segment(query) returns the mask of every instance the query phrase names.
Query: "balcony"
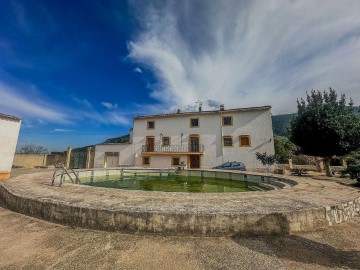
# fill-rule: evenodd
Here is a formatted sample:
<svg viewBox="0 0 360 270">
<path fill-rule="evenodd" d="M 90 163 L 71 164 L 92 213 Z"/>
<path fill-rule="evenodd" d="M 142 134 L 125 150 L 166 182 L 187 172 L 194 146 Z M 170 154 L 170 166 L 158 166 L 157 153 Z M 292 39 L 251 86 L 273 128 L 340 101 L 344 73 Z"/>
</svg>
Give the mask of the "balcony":
<svg viewBox="0 0 360 270">
<path fill-rule="evenodd" d="M 153 154 L 166 154 L 177 153 L 198 154 L 202 154 L 204 151 L 204 145 L 200 144 L 195 144 L 187 145 L 189 144 L 177 145 L 164 145 L 156 144 L 154 145 L 143 145 L 142 148 L 142 153 Z"/>
</svg>

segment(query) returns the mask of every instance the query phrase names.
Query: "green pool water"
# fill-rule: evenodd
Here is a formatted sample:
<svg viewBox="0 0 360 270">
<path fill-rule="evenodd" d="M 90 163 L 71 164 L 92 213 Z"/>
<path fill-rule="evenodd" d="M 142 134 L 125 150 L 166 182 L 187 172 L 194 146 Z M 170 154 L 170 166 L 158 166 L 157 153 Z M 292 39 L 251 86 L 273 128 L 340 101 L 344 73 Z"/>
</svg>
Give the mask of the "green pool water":
<svg viewBox="0 0 360 270">
<path fill-rule="evenodd" d="M 144 176 L 138 175 L 136 176 L 110 176 L 92 177 L 82 178 L 81 181 L 83 184 L 97 187 L 113 188 L 129 190 L 157 191 L 174 192 L 208 193 L 239 192 L 254 191 L 265 190 L 260 187 L 257 184 L 245 181 L 237 181 L 209 178 L 204 178 L 192 176 L 173 175 L 167 176 Z"/>
</svg>

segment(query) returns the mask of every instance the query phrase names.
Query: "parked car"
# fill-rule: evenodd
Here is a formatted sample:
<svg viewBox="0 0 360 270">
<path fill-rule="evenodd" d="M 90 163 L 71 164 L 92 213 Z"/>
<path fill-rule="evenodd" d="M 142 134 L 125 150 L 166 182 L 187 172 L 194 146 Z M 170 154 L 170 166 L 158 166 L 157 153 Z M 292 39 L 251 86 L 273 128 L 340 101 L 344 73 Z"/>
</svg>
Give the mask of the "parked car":
<svg viewBox="0 0 360 270">
<path fill-rule="evenodd" d="M 235 170 L 246 171 L 246 169 L 245 165 L 241 162 L 227 162 L 215 167 L 212 168 L 214 169 L 231 170 Z"/>
</svg>

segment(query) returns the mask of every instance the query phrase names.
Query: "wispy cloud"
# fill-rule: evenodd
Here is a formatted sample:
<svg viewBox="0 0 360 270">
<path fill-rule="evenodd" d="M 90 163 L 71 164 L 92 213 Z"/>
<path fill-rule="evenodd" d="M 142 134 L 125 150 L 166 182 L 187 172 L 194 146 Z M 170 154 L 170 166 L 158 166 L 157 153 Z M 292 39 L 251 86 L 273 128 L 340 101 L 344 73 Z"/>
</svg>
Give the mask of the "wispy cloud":
<svg viewBox="0 0 360 270">
<path fill-rule="evenodd" d="M 52 131 L 54 132 L 71 132 L 74 130 L 69 129 L 65 129 L 57 128 Z"/>
<path fill-rule="evenodd" d="M 2 111 L 22 117 L 29 119 L 43 119 L 51 122 L 55 122 L 63 124 L 70 124 L 71 122 L 68 116 L 60 111 L 53 109 L 53 105 L 43 100 L 30 99 L 19 91 L 14 87 L 5 84 L 0 81 L 0 107 Z M 22 87 L 26 88 L 26 86 L 22 86 Z"/>
<path fill-rule="evenodd" d="M 101 102 L 101 106 L 102 105 L 110 110 L 111 109 L 116 109 L 117 108 L 117 104 L 113 104 L 109 102 Z"/>
<path fill-rule="evenodd" d="M 60 105 L 52 100 L 47 100 L 33 97 L 30 93 L 36 92 L 39 97 L 43 96 L 42 92 L 37 89 L 33 90 L 34 86 L 21 84 L 20 86 L 14 86 L 6 84 L 0 81 L 0 112 L 10 114 L 21 117 L 23 120 L 23 126 L 30 128 L 40 125 L 45 125 L 47 122 L 52 123 L 72 126 L 80 121 L 84 122 L 85 121 L 90 124 L 101 125 L 129 125 L 130 123 L 129 116 L 125 113 L 115 111 L 115 110 L 103 112 L 96 110 L 88 100 L 74 97 L 71 98 L 80 106 L 76 108 L 69 107 L 68 105 Z M 68 129 L 54 129 L 54 132 L 60 132 Z M 117 109 L 117 104 L 111 104 L 110 108 Z"/>
<path fill-rule="evenodd" d="M 312 0 L 292 1 L 288 0 L 270 1 L 240 1 L 236 0 L 220 1 L 185 1 L 160 1 L 156 6 L 147 1 L 133 1 L 133 7 L 143 30 L 133 41 L 129 42 L 129 58 L 150 68 L 158 79 L 158 84 L 152 86 L 151 96 L 171 107 L 176 107 L 194 104 L 198 100 L 220 100 L 228 107 L 264 105 L 273 105 L 275 112 L 290 112 L 295 110 L 296 97 L 303 97 L 307 89 L 326 89 L 330 86 L 353 97 L 356 103 L 360 103 L 360 77 L 358 73 L 360 69 L 360 17 L 357 12 L 360 8 L 360 1 L 354 0 L 340 1 Z"/>
<path fill-rule="evenodd" d="M 120 113 L 114 112 L 107 112 L 105 115 L 104 119 L 105 123 L 115 125 L 129 125 L 130 123 L 129 118 L 125 116 Z"/>
<path fill-rule="evenodd" d="M 92 106 L 90 102 L 86 99 L 80 99 L 73 96 L 72 95 L 72 99 L 79 105 L 83 107 L 90 108 L 92 108 Z"/>
<path fill-rule="evenodd" d="M 142 70 L 138 67 L 137 66 L 134 70 L 134 72 L 141 73 L 142 73 Z"/>
<path fill-rule="evenodd" d="M 23 30 L 27 31 L 28 29 L 29 31 L 29 26 L 27 21 L 25 17 L 25 10 L 22 4 L 14 0 L 11 2 L 13 9 L 14 14 L 19 27 Z"/>
</svg>

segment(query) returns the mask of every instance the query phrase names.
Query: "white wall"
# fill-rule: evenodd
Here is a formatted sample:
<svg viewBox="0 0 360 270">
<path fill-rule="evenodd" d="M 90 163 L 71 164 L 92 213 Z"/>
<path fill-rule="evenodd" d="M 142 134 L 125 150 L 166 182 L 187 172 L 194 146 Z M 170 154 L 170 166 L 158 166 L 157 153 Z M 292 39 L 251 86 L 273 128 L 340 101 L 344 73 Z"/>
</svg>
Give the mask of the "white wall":
<svg viewBox="0 0 360 270">
<path fill-rule="evenodd" d="M 136 166 L 141 166 L 142 162 L 141 155 L 142 145 L 145 145 L 147 136 L 155 136 L 155 144 L 161 144 L 160 132 L 164 136 L 170 136 L 172 145 L 181 145 L 181 133 L 183 133 L 182 144 L 188 144 L 190 135 L 195 134 L 200 135 L 200 144 L 204 144 L 204 153 L 201 157 L 201 167 L 206 168 L 215 166 L 227 161 L 241 161 L 249 168 L 262 168 L 261 163 L 255 159 L 255 152 L 266 152 L 269 154 L 274 154 L 273 134 L 272 127 L 271 113 L 270 109 L 256 111 L 224 112 L 216 114 L 205 114 L 183 115 L 153 119 L 136 119 L 134 122 L 133 136 L 134 150 L 137 157 L 135 162 Z M 251 147 L 239 147 L 239 135 L 250 135 L 251 139 Z M 233 136 L 233 147 L 222 147 L 222 136 Z M 222 126 L 222 116 L 233 116 L 233 126 Z M 200 126 L 197 128 L 190 128 L 190 118 L 198 117 Z M 155 129 L 146 129 L 148 120 L 155 120 Z M 155 167 L 152 163 L 150 167 Z"/>
<path fill-rule="evenodd" d="M 117 165 L 126 165 L 133 166 L 135 163 L 134 158 L 133 145 L 131 144 L 100 144 L 95 146 L 94 168 L 104 168 L 105 162 L 105 153 L 108 152 L 112 152 L 119 153 L 119 164 Z"/>
<path fill-rule="evenodd" d="M 17 143 L 20 126 L 21 121 L 8 118 L 0 116 L 0 172 L 11 172 L 11 169 L 13 161 Z"/>
<path fill-rule="evenodd" d="M 178 165 L 172 165 L 172 157 L 179 157 L 180 159 L 180 165 L 183 161 L 185 165 L 187 162 L 187 156 L 185 155 L 174 155 L 168 154 L 170 155 L 151 155 L 150 158 L 150 166 L 144 165 L 142 165 L 142 159 L 137 165 L 137 167 L 142 167 L 147 168 L 151 167 L 152 168 L 176 168 L 180 166 Z"/>
</svg>

